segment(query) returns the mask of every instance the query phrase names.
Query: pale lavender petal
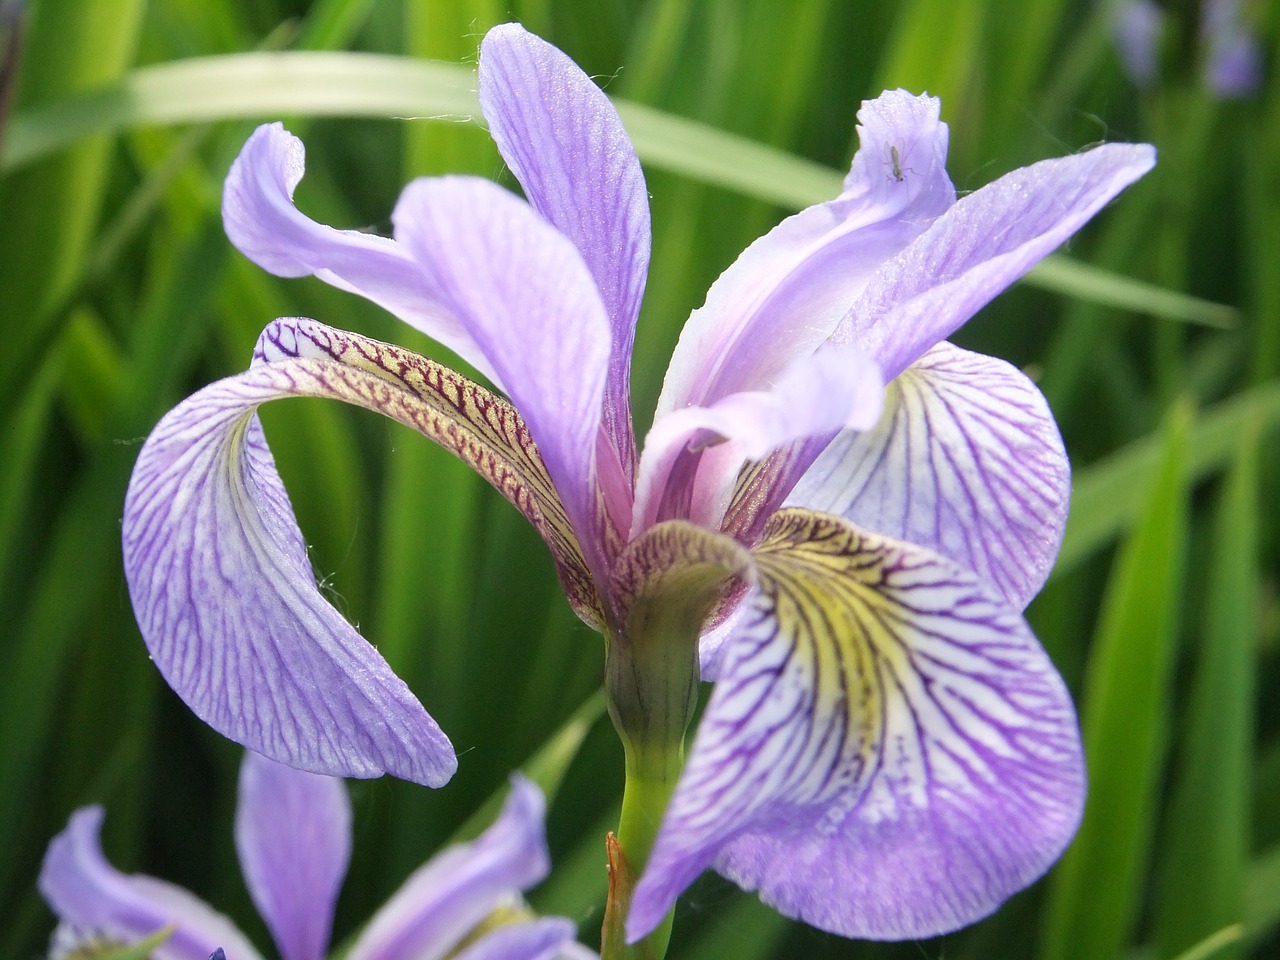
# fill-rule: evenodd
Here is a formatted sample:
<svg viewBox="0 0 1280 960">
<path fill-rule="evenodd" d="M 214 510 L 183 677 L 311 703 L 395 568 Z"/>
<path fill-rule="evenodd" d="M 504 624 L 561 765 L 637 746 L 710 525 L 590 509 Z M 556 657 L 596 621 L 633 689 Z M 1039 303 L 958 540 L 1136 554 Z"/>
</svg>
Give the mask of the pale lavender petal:
<svg viewBox="0 0 1280 960">
<path fill-rule="evenodd" d="M 336 900 L 349 862 L 351 846 L 351 807 L 343 781 L 335 778 L 303 772 L 275 762 L 248 750 L 241 764 L 235 826 L 236 847 L 249 893 L 272 933 L 283 960 L 323 960 L 327 952 Z"/>
<path fill-rule="evenodd" d="M 1083 804 L 1084 770 L 1074 709 L 1060 677 L 1020 616 L 969 572 L 920 547 L 861 532 L 838 518 L 789 509 L 776 514 L 756 555 L 761 585 L 730 648 L 632 904 L 627 936 L 638 939 L 658 923 L 683 889 L 709 865 L 786 915 L 840 935 L 874 939 L 909 939 L 937 935 L 979 919 L 1043 873 L 1075 832 Z"/>
<path fill-rule="evenodd" d="M 760 459 L 796 438 L 830 433 L 843 427 L 868 430 L 879 418 L 883 402 L 883 383 L 878 368 L 864 353 L 852 348 L 827 344 L 815 352 L 791 362 L 767 388 L 728 395 L 707 407 L 687 406 L 658 417 L 646 438 L 638 478 L 631 537 L 665 519 L 687 519 L 711 529 L 718 528 L 743 463 Z"/>
<path fill-rule="evenodd" d="M 546 878 L 550 865 L 543 825 L 545 803 L 540 790 L 530 781 L 518 775 L 512 777 L 512 789 L 500 816 L 477 840 L 445 849 L 412 875 L 366 927 L 344 960 L 436 960 L 449 954 L 492 911 L 518 893 Z"/>
<path fill-rule="evenodd" d="M 1113 37 L 1120 62 L 1136 86 L 1146 89 L 1152 86 L 1157 79 L 1160 40 L 1164 30 L 1166 16 L 1162 8 L 1152 0 L 1124 0 L 1115 10 L 1112 26 Z"/>
<path fill-rule="evenodd" d="M 1109 144 L 1069 157 L 1043 161 L 1012 172 L 960 200 L 916 240 L 882 266 L 857 301 L 848 320 L 851 340 L 879 360 L 887 380 L 891 379 L 969 319 L 990 300 L 1078 230 L 1113 197 L 1152 168 L 1155 161 L 1155 149 L 1146 144 Z"/>
<path fill-rule="evenodd" d="M 480 46 L 479 97 L 492 136 L 531 204 L 578 248 L 597 286 L 611 322 L 612 340 L 604 408 L 604 426 L 618 454 L 623 475 L 629 480 L 633 472 L 634 442 L 631 432 L 629 397 L 630 364 L 635 327 L 645 285 L 651 245 L 650 215 L 645 180 L 633 146 L 611 101 L 566 54 L 513 23 L 492 28 Z"/>
<path fill-rule="evenodd" d="M 873 431 L 840 434 L 794 488 L 787 504 L 842 515 L 864 529 L 927 547 L 966 567 L 994 587 L 1015 607 L 1023 609 L 1046 580 L 1063 537 L 1070 491 L 1070 470 L 1059 432 L 1042 394 L 1020 371 L 1001 360 L 962 350 L 944 342 L 916 362 L 889 386 L 884 417 Z"/>
<path fill-rule="evenodd" d="M 550 917 L 524 922 L 514 923 L 498 927 L 455 955 L 454 960 L 551 960 L 572 955 L 567 949 L 577 935 L 576 925 L 564 918 Z M 587 950 L 586 956 L 595 956 Z"/>
<path fill-rule="evenodd" d="M 457 760 L 446 737 L 384 660 L 319 593 L 299 528 L 255 412 L 259 403 L 294 395 L 328 396 L 369 405 L 368 396 L 358 395 L 337 364 L 302 360 L 266 364 L 203 389 L 166 414 L 144 445 L 129 484 L 123 523 L 124 563 L 135 615 L 152 656 L 167 681 L 195 713 L 226 736 L 272 758 L 312 772 L 363 778 L 389 773 L 429 785 L 441 786 L 455 771 Z"/>
<path fill-rule="evenodd" d="M 260 126 L 248 140 L 228 173 L 222 200 L 223 224 L 232 243 L 247 257 L 267 271 L 286 278 L 313 275 L 337 287 L 369 299 L 457 353 L 488 377 L 494 376 L 486 357 L 478 350 L 470 333 L 439 299 L 409 255 L 392 239 L 353 230 L 339 230 L 313 221 L 294 207 L 292 195 L 304 172 L 305 151 L 302 142 L 277 123 Z"/>
<path fill-rule="evenodd" d="M 170 925 L 175 930 L 153 953 L 154 960 L 206 960 L 218 946 L 227 948 L 237 960 L 260 960 L 260 955 L 231 921 L 188 891 L 150 876 L 121 874 L 104 858 L 99 839 L 105 811 L 99 806 L 81 808 L 73 813 L 65 830 L 50 842 L 37 883 L 41 894 L 62 923 L 60 929 L 85 932 L 115 943 L 128 944 L 141 940 Z"/>
<path fill-rule="evenodd" d="M 710 289 L 705 305 L 690 316 L 674 353 L 657 408 L 657 417 L 690 405 L 706 406 L 732 393 L 763 389 L 799 358 L 811 353 L 832 334 L 882 262 L 907 245 L 954 202 L 954 191 L 945 171 L 948 131 L 939 118 L 939 100 L 898 90 L 864 103 L 858 114 L 860 145 L 840 197 L 792 216 L 750 246 Z"/>
<path fill-rule="evenodd" d="M 596 514 L 595 453 L 610 352 L 610 327 L 596 287 L 578 249 L 523 201 L 489 181 L 472 177 L 444 177 L 416 181 L 405 189 L 393 215 L 397 239 L 403 242 L 450 310 L 463 319 L 531 431 L 590 562 L 600 563 Z"/>
</svg>

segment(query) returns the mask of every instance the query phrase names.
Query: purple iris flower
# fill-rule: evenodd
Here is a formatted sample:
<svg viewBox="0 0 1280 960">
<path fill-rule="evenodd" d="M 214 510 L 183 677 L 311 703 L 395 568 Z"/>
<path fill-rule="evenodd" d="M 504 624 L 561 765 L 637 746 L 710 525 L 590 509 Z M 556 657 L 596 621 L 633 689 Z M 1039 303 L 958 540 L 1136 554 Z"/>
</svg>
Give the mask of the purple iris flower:
<svg viewBox="0 0 1280 960">
<path fill-rule="evenodd" d="M 568 600 L 582 619 L 605 635 L 610 711 L 633 761 L 668 777 L 671 800 L 643 865 L 626 927 L 632 940 L 653 930 L 692 879 L 709 865 L 787 914 L 846 936 L 923 937 L 976 920 L 1043 872 L 1074 834 L 1082 806 L 1085 776 L 1074 709 L 1062 681 L 1020 614 L 1049 573 L 1065 526 L 1070 472 L 1055 423 L 1039 391 L 1012 365 L 949 345 L 944 339 L 1154 165 L 1152 147 L 1117 143 L 1018 170 L 959 200 L 945 170 L 948 133 L 936 99 L 893 90 L 861 106 L 858 150 L 839 197 L 792 216 L 749 247 L 715 284 L 683 329 L 644 448 L 635 445 L 629 402 L 630 353 L 651 249 L 646 185 L 633 148 L 610 101 L 566 55 L 513 24 L 492 29 L 481 46 L 478 92 L 490 131 L 528 200 L 473 176 L 422 178 L 406 187 L 393 213 L 394 239 L 318 225 L 291 203 L 304 166 L 303 145 L 277 124 L 257 129 L 228 174 L 222 212 L 231 241 L 252 260 L 277 276 L 313 276 L 374 301 L 467 359 L 504 397 L 412 352 L 298 318 L 276 320 L 261 335 L 250 370 L 197 392 L 164 417 L 142 450 L 129 490 L 123 531 L 133 608 L 157 665 L 189 706 L 224 734 L 284 762 L 322 773 L 445 782 L 457 765 L 450 743 L 373 648 L 322 598 L 255 412 L 259 403 L 290 396 L 328 396 L 379 411 L 419 430 L 475 468 L 532 522 L 549 547 Z M 678 756 L 700 677 L 717 681 L 682 774 Z"/>
<path fill-rule="evenodd" d="M 448 956 L 463 960 L 585 960 L 596 955 L 575 943 L 576 925 L 563 918 L 533 918 L 523 906 L 518 894 L 546 877 L 550 865 L 543 829 L 543 796 L 534 784 L 516 775 L 504 809 L 496 821 L 475 841 L 447 848 L 413 874 L 374 917 L 344 955 L 347 960 L 431 960 Z M 339 779 L 302 772 L 247 751 L 240 774 L 234 839 L 249 893 L 272 934 L 282 960 L 322 960 L 328 950 L 334 908 L 350 856 L 351 812 L 345 787 Z M 103 856 L 99 836 L 105 811 L 92 805 L 73 812 L 66 829 L 50 843 L 39 879 L 39 890 L 61 921 L 53 940 L 54 955 L 84 943 L 128 945 L 170 928 L 171 932 L 151 955 L 156 960 L 209 960 L 224 953 L 231 960 L 258 960 L 262 956 L 228 918 L 181 887 L 148 876 L 119 874 Z M 467 941 L 495 912 L 504 922 Z"/>
<path fill-rule="evenodd" d="M 1262 53 L 1257 36 L 1247 21 L 1240 0 L 1204 0 L 1200 6 L 1198 34 L 1201 56 L 1201 78 L 1206 89 L 1215 97 L 1229 99 L 1247 96 L 1257 91 L 1262 82 Z M 1115 8 L 1112 29 L 1121 64 L 1138 87 L 1145 89 L 1152 87 L 1158 78 L 1160 46 L 1170 17 L 1169 13 L 1153 0 L 1125 0 Z"/>
</svg>

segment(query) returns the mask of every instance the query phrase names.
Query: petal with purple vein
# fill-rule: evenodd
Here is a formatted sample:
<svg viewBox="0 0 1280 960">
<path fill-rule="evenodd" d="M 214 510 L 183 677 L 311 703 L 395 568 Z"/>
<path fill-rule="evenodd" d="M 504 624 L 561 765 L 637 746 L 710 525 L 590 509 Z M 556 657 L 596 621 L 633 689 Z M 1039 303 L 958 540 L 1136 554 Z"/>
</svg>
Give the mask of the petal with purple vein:
<svg viewBox="0 0 1280 960">
<path fill-rule="evenodd" d="M 787 504 L 844 516 L 861 528 L 930 548 L 969 569 L 998 589 L 1012 605 L 1022 609 L 1045 582 L 1063 537 L 1070 491 L 1070 470 L 1061 438 L 1043 396 L 1025 375 L 1005 362 L 943 343 L 933 348 L 889 385 L 884 416 L 873 431 L 838 435 L 798 483 Z"/>
<path fill-rule="evenodd" d="M 1119 192 L 1149 171 L 1155 163 L 1155 148 L 1144 144 L 1107 144 L 1083 153 L 1040 162 L 1014 171 L 961 199 L 914 241 L 884 263 L 868 283 L 841 327 L 854 343 L 873 354 L 890 380 L 971 318 L 983 306 L 1071 236 Z"/>
<path fill-rule="evenodd" d="M 247 750 L 240 769 L 235 827 L 236 848 L 250 895 L 272 934 L 283 960 L 322 960 L 326 956 L 337 897 L 347 870 L 351 848 L 351 810 L 346 788 L 340 779 L 299 771 Z"/>
<path fill-rule="evenodd" d="M 121 874 L 105 859 L 99 840 L 105 811 L 99 806 L 79 808 L 71 817 L 66 828 L 49 843 L 38 881 L 39 891 L 59 919 L 64 929 L 89 933 L 123 945 L 143 939 L 170 925 L 174 931 L 153 953 L 155 960 L 205 960 L 220 945 L 244 960 L 260 960 L 260 955 L 230 920 L 184 889 L 149 876 Z"/>
<path fill-rule="evenodd" d="M 1074 709 L 1062 681 L 1018 613 L 952 562 L 915 546 L 859 531 L 840 518 L 789 509 L 774 516 L 755 555 L 761 582 L 731 646 L 633 902 L 627 933 L 636 939 L 656 925 L 683 889 L 709 864 L 785 914 L 841 935 L 875 939 L 919 938 L 951 930 L 980 918 L 1042 873 L 1074 834 L 1083 803 L 1084 773 Z"/>
<path fill-rule="evenodd" d="M 633 146 L 611 101 L 567 55 L 514 23 L 494 27 L 486 36 L 480 49 L 479 98 L 492 136 L 531 204 L 578 248 L 594 279 L 611 321 L 612 344 L 605 402 L 605 424 L 628 482 L 634 469 L 634 441 L 631 434 L 629 398 L 630 365 L 635 326 L 645 285 L 651 245 L 650 215 L 645 180 Z"/>
</svg>

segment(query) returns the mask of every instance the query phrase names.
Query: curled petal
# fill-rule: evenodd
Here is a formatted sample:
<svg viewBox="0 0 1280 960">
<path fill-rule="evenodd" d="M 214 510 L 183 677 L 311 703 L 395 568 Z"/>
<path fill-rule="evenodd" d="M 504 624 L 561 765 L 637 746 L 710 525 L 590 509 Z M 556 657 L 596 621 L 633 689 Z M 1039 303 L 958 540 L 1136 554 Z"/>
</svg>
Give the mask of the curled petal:
<svg viewBox="0 0 1280 960">
<path fill-rule="evenodd" d="M 583 960 L 597 956 L 574 942 L 577 932 L 576 926 L 566 918 L 548 917 L 527 922 L 510 924 L 497 928 L 457 954 L 453 960 L 562 960 Z"/>
<path fill-rule="evenodd" d="M 259 954 L 230 920 L 184 889 L 145 875 L 125 875 L 114 869 L 103 855 L 99 839 L 105 812 L 98 806 L 81 808 L 72 815 L 65 830 L 52 840 L 45 856 L 38 883 L 40 893 L 60 919 L 63 929 L 84 931 L 124 945 L 142 940 L 168 926 L 174 930 L 154 951 L 154 960 L 205 960 L 220 946 L 232 951 L 237 960 L 260 960 Z"/>
<path fill-rule="evenodd" d="M 405 189 L 393 215 L 396 233 L 454 314 L 462 318 L 528 426 L 591 564 L 599 550 L 595 454 L 610 351 L 609 323 L 596 286 L 576 247 L 523 201 L 489 181 L 472 177 L 444 177 L 416 181 Z"/>
<path fill-rule="evenodd" d="M 866 355 L 853 348 L 830 344 L 794 362 L 764 389 L 732 394 L 707 407 L 683 407 L 656 420 L 645 442 L 638 479 L 632 536 L 663 519 L 686 518 L 713 529 L 718 527 L 744 462 L 759 460 L 796 438 L 829 434 L 844 427 L 860 430 L 871 428 L 879 418 L 883 402 L 883 383 L 878 368 Z"/>
<path fill-rule="evenodd" d="M 445 345 L 492 379 L 493 370 L 467 330 L 439 299 L 409 255 L 392 239 L 352 230 L 340 230 L 312 221 L 293 206 L 293 193 L 304 172 L 305 151 L 302 142 L 277 123 L 260 126 L 251 136 L 230 169 L 224 188 L 222 208 L 225 229 L 232 243 L 254 263 L 283 278 L 313 275 L 338 288 L 365 297 Z"/>
<path fill-rule="evenodd" d="M 995 296 L 1073 234 L 1119 192 L 1150 170 L 1155 163 L 1155 148 L 1144 144 L 1107 144 L 1083 153 L 1041 162 L 1014 171 L 960 200 L 914 241 L 882 265 L 857 300 L 842 332 L 876 359 L 889 380 L 958 328 Z"/>
<path fill-rule="evenodd" d="M 263 402 L 291 395 L 331 396 L 359 402 L 360 378 L 337 364 L 300 360 L 261 366 L 200 390 L 166 415 L 147 440 L 135 466 L 126 498 L 123 534 L 126 576 L 141 632 L 162 675 L 195 713 L 227 737 L 281 762 L 317 773 L 364 778 L 388 773 L 433 786 L 443 785 L 456 769 L 456 758 L 446 737 L 375 649 L 321 596 L 285 490 L 254 410 Z"/>
<path fill-rule="evenodd" d="M 598 595 L 562 501 L 524 419 L 510 403 L 442 365 L 404 349 L 325 326 L 311 319 L 293 318 L 272 322 L 260 337 L 253 356 L 256 364 L 301 357 L 336 361 L 350 370 L 338 372 L 339 378 L 351 377 L 355 390 L 339 398 L 382 412 L 427 436 L 463 461 L 494 487 L 528 519 L 549 546 L 566 598 L 582 620 L 600 630 L 603 622 Z"/>
<path fill-rule="evenodd" d="M 931 549 L 966 567 L 997 588 L 1010 604 L 1023 609 L 1046 580 L 1063 537 L 1070 491 L 1070 470 L 1059 432 L 1042 394 L 1019 370 L 1004 362 L 943 343 L 935 347 L 890 384 L 883 419 L 873 431 L 841 433 L 827 448 L 796 486 L 787 504 L 842 515 L 861 528 Z"/>
<path fill-rule="evenodd" d="M 900 940 L 935 935 L 976 920 L 1042 874 L 1076 829 L 1083 802 L 1084 772 L 1075 715 L 1063 683 L 1021 617 L 968 572 L 922 548 L 859 531 L 842 519 L 786 509 L 773 518 L 755 555 L 761 582 L 729 651 L 633 902 L 627 936 L 638 939 L 656 925 L 686 885 L 708 864 L 785 914 L 843 936 Z"/>
<path fill-rule="evenodd" d="M 342 780 L 295 770 L 248 750 L 241 764 L 235 827 L 236 848 L 250 895 L 272 933 L 283 960 L 322 960 L 326 955 L 336 901 L 349 861 L 351 846 L 351 808 Z"/>
<path fill-rule="evenodd" d="M 910 242 L 954 202 L 954 191 L 944 169 L 949 132 L 940 119 L 937 98 L 917 97 L 900 90 L 863 103 L 859 115 L 860 146 L 840 197 L 792 216 L 750 246 L 710 289 L 705 305 L 690 316 L 672 358 L 657 409 L 658 418 L 687 406 L 708 406 L 731 394 L 766 389 L 782 372 L 830 338 L 881 263 Z"/>
<path fill-rule="evenodd" d="M 476 841 L 447 848 L 416 871 L 369 923 L 347 955 L 347 960 L 436 960 L 447 955 L 498 906 L 543 879 L 551 868 L 543 828 L 544 800 L 536 785 L 520 776 L 512 776 L 512 790 L 498 819 Z"/>
<path fill-rule="evenodd" d="M 645 180 L 633 146 L 611 101 L 566 54 L 513 23 L 490 29 L 480 48 L 479 97 L 492 137 L 532 205 L 578 248 L 594 280 L 611 320 L 612 338 L 605 402 L 605 424 L 629 481 L 633 468 L 634 442 L 631 436 L 628 383 L 635 326 L 644 289 L 651 246 L 650 214 Z"/>
</svg>

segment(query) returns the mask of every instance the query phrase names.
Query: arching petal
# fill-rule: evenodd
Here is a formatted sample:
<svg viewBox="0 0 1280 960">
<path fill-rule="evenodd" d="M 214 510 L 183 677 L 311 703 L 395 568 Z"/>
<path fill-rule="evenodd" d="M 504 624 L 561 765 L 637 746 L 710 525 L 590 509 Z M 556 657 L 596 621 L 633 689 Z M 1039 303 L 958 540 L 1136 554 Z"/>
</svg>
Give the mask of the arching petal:
<svg viewBox="0 0 1280 960">
<path fill-rule="evenodd" d="M 101 807 L 91 805 L 73 813 L 65 830 L 51 841 L 45 856 L 38 881 L 39 891 L 61 922 L 61 929 L 86 932 L 124 945 L 140 941 L 170 925 L 175 929 L 153 953 L 154 960 L 206 960 L 216 948 L 223 947 L 239 960 L 260 960 L 260 955 L 229 919 L 186 890 L 149 876 L 120 874 L 106 859 L 100 846 L 100 833 L 105 814 Z"/>
<path fill-rule="evenodd" d="M 313 221 L 293 206 L 293 193 L 304 173 L 305 151 L 302 142 L 277 123 L 260 126 L 251 136 L 230 169 L 224 188 L 222 208 L 225 229 L 232 243 L 253 262 L 277 276 L 294 277 L 313 275 L 330 284 L 368 299 L 445 345 L 492 379 L 494 371 L 465 328 L 440 300 L 410 256 L 392 239 L 353 230 L 339 230 Z"/>
<path fill-rule="evenodd" d="M 1081 154 L 1044 161 L 1014 171 L 961 199 L 914 241 L 883 264 L 857 300 L 848 319 L 848 337 L 878 360 L 889 380 L 970 319 L 983 306 L 1073 234 L 1118 193 L 1150 170 L 1155 162 L 1155 148 L 1144 144 L 1107 144 Z"/>
<path fill-rule="evenodd" d="M 1057 427 L 1041 393 L 1019 370 L 1000 360 L 963 350 L 944 342 L 927 353 L 889 385 L 884 416 L 874 431 L 841 433 L 797 484 L 787 504 L 844 516 L 861 528 L 932 549 L 974 572 L 1021 610 L 1046 580 L 1063 537 L 1070 491 L 1070 469 Z"/>
<path fill-rule="evenodd" d="M 553 548 L 568 596 L 587 619 L 598 619 L 594 593 L 565 518 L 522 421 L 510 406 L 464 378 L 407 351 L 342 333 L 308 321 L 282 321 L 269 327 L 260 342 L 257 365 L 248 372 L 206 387 L 166 415 L 143 447 L 131 479 L 123 523 L 125 565 L 135 612 L 144 638 L 162 674 L 196 714 L 228 737 L 288 765 L 330 775 L 369 777 L 387 772 L 436 787 L 449 779 L 457 762 L 448 740 L 381 656 L 319 595 L 305 546 L 254 411 L 263 402 L 290 396 L 324 396 L 373 409 L 424 433 L 471 465 L 531 518 Z M 306 358 L 260 361 L 306 351 Z"/>
<path fill-rule="evenodd" d="M 349 862 L 351 847 L 351 807 L 344 784 L 339 779 L 303 772 L 275 762 L 248 750 L 241 764 L 235 826 L 236 848 L 250 895 L 273 936 L 283 960 L 323 960 L 327 952 L 336 902 Z"/>
<path fill-rule="evenodd" d="M 826 344 L 815 352 L 793 361 L 767 388 L 725 396 L 709 407 L 685 407 L 658 418 L 646 438 L 637 484 L 632 537 L 663 519 L 687 519 L 712 529 L 718 528 L 744 462 L 759 460 L 796 438 L 829 434 L 844 427 L 866 430 L 875 424 L 882 410 L 884 385 L 878 368 L 866 355 L 853 348 Z"/>
<path fill-rule="evenodd" d="M 340 398 L 385 413 L 441 445 L 484 478 L 531 522 L 550 549 L 565 596 L 579 617 L 599 631 L 603 624 L 599 597 L 564 506 L 529 429 L 519 412 L 507 401 L 444 366 L 405 349 L 335 329 L 309 319 L 287 318 L 271 323 L 260 337 L 253 356 L 255 364 L 299 357 L 339 361 L 362 383 L 354 396 Z M 375 375 L 376 381 L 363 377 L 359 371 Z"/>
<path fill-rule="evenodd" d="M 787 367 L 829 339 L 882 262 L 903 248 L 954 202 L 954 191 L 945 171 L 948 131 L 939 118 L 939 100 L 897 90 L 863 103 L 858 115 L 860 144 L 840 197 L 792 216 L 750 246 L 709 290 L 706 303 L 689 318 L 673 355 L 657 410 L 658 417 L 690 405 L 705 406 L 733 393 L 763 389 Z"/>
<path fill-rule="evenodd" d="M 489 181 L 472 177 L 444 177 L 415 181 L 405 189 L 393 215 L 396 234 L 453 313 L 462 318 L 527 424 L 591 565 L 603 569 L 594 461 L 610 354 L 610 325 L 594 282 L 576 247 L 523 201 Z"/>
<path fill-rule="evenodd" d="M 612 341 L 605 399 L 605 425 L 628 480 L 633 472 L 634 444 L 630 427 L 629 376 L 635 326 L 644 290 L 651 247 L 650 211 L 644 177 L 632 144 L 612 103 L 588 76 L 561 51 L 513 23 L 494 27 L 485 37 L 480 49 L 479 98 L 491 133 L 503 157 L 522 186 L 531 205 L 577 246 L 598 288 L 611 322 Z"/>
<path fill-rule="evenodd" d="M 532 782 L 518 775 L 512 777 L 512 790 L 498 819 L 477 840 L 445 849 L 416 871 L 369 923 L 346 956 L 346 960 L 437 960 L 450 954 L 466 936 L 498 906 L 545 878 L 550 868 L 543 823 L 545 804 L 542 794 Z"/>
<path fill-rule="evenodd" d="M 919 547 L 861 532 L 839 518 L 786 509 L 773 518 L 756 556 L 761 585 L 731 647 L 632 904 L 627 935 L 638 939 L 657 924 L 683 889 L 709 864 L 785 914 L 841 935 L 875 939 L 925 938 L 973 922 L 1042 874 L 1075 832 L 1083 803 L 1084 771 L 1074 710 L 1061 680 L 1020 616 L 965 570 Z"/>
</svg>

